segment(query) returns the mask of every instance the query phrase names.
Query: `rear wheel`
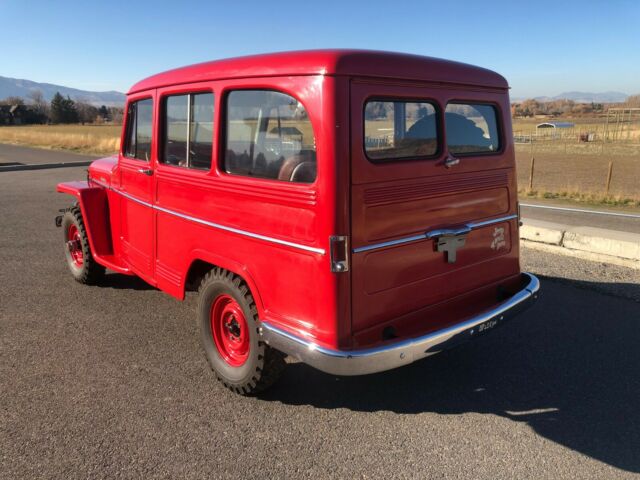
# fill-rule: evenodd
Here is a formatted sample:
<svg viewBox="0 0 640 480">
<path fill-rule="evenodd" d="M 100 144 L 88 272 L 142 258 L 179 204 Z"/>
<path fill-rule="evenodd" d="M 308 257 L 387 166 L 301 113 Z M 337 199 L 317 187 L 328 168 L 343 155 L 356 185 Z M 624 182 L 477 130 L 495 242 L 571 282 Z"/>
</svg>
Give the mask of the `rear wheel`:
<svg viewBox="0 0 640 480">
<path fill-rule="evenodd" d="M 101 279 L 105 272 L 105 268 L 96 262 L 91 253 L 85 226 L 79 207 L 77 205 L 67 209 L 63 216 L 61 226 L 63 230 L 65 254 L 68 266 L 75 280 L 84 284 L 92 284 Z"/>
<path fill-rule="evenodd" d="M 248 395 L 257 393 L 266 389 L 278 379 L 285 367 L 284 355 L 270 347 L 260 340 L 257 311 L 254 300 L 246 284 L 238 275 L 216 267 L 204 276 L 199 289 L 198 318 L 202 343 L 208 362 L 218 378 L 226 387 L 239 394 Z"/>
</svg>

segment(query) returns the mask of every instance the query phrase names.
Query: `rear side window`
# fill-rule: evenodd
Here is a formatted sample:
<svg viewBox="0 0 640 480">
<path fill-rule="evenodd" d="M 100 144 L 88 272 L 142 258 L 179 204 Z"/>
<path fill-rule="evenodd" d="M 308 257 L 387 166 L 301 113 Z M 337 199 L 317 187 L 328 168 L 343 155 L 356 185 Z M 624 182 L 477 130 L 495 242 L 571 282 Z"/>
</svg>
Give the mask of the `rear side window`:
<svg viewBox="0 0 640 480">
<path fill-rule="evenodd" d="M 163 121 L 163 149 L 160 161 L 165 164 L 198 169 L 210 169 L 211 165 L 212 153 L 214 106 L 214 97 L 212 93 L 199 93 L 195 94 L 185 94 L 166 97 L 163 103 L 162 117 Z"/>
<path fill-rule="evenodd" d="M 438 153 L 437 114 L 433 104 L 426 102 L 385 101 L 375 100 L 366 102 L 364 114 L 364 137 L 365 152 L 370 160 L 381 160 L 402 159 L 414 157 L 430 157 Z"/>
<path fill-rule="evenodd" d="M 445 117 L 445 123 L 448 151 L 454 154 L 475 154 L 497 152 L 500 148 L 496 111 L 493 106 L 484 104 L 451 103 L 446 106 Z"/>
<path fill-rule="evenodd" d="M 316 147 L 313 129 L 307 113 L 303 105 L 293 97 L 276 91 L 254 90 L 231 91 L 227 96 L 226 109 L 225 169 L 227 173 L 289 182 L 312 183 L 316 178 Z"/>
<path fill-rule="evenodd" d="M 126 157 L 149 161 L 151 154 L 152 122 L 153 103 L 151 98 L 129 103 L 127 114 L 127 131 L 124 152 Z"/>
</svg>

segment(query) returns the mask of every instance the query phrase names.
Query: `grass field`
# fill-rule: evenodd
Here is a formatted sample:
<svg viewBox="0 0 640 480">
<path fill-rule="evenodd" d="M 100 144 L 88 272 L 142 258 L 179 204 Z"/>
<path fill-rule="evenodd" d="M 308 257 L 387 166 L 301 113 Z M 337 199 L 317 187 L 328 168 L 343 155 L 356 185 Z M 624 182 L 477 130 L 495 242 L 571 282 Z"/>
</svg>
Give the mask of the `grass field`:
<svg viewBox="0 0 640 480">
<path fill-rule="evenodd" d="M 516 148 L 516 159 L 519 189 L 521 194 L 545 198 L 563 198 L 590 203 L 607 203 L 621 205 L 636 206 L 640 205 L 640 153 L 632 154 L 599 154 L 595 155 L 577 154 L 564 154 L 561 148 L 555 152 L 550 149 L 533 153 L 535 159 L 532 190 L 529 190 L 529 184 L 531 164 L 531 151 L 526 148 Z M 613 164 L 609 193 L 605 193 L 610 160 Z"/>
<path fill-rule="evenodd" d="M 602 141 L 604 130 L 603 120 L 598 118 L 587 118 L 583 119 L 561 119 L 575 123 L 575 128 L 558 130 L 560 138 L 536 138 L 533 143 L 515 144 L 519 188 L 522 195 L 546 198 L 564 198 L 581 202 L 636 206 L 640 206 L 640 125 L 624 133 L 620 141 Z M 516 119 L 513 123 L 514 133 L 524 135 L 536 134 L 536 125 L 544 120 L 538 119 Z M 596 133 L 596 142 L 581 142 L 578 137 L 582 133 Z M 532 189 L 529 188 L 532 158 L 535 158 Z M 607 193 L 607 184 L 610 161 L 612 168 L 609 190 Z"/>
<path fill-rule="evenodd" d="M 6 126 L 0 127 L 0 142 L 30 146 L 41 148 L 61 149 L 85 153 L 110 154 L 115 152 L 119 149 L 121 126 L 117 125 L 31 125 L 29 126 Z"/>
</svg>

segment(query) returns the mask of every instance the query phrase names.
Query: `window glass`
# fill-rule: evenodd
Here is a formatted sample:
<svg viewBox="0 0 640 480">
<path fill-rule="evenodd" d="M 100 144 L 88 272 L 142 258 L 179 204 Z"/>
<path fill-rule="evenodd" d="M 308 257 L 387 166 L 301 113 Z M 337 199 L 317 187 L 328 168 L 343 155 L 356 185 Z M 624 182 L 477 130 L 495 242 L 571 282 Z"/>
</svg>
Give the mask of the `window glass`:
<svg viewBox="0 0 640 480">
<path fill-rule="evenodd" d="M 188 95 L 168 96 L 165 101 L 164 122 L 164 132 L 165 136 L 163 144 L 164 148 L 162 163 L 183 166 L 187 165 L 188 136 L 187 132 L 188 128 L 187 122 L 188 102 Z"/>
<path fill-rule="evenodd" d="M 210 169 L 211 165 L 213 133 L 214 97 L 212 93 L 204 93 L 190 95 L 190 100 L 191 104 L 190 109 L 191 116 L 190 123 L 189 158 L 189 166 L 193 168 Z"/>
<path fill-rule="evenodd" d="M 241 90 L 230 92 L 227 98 L 226 138 L 225 153 L 225 171 L 233 174 L 291 182 L 312 183 L 316 177 L 316 149 L 313 129 L 304 106 L 291 96 L 276 91 L 261 91 Z"/>
<path fill-rule="evenodd" d="M 494 152 L 500 149 L 495 108 L 491 105 L 452 103 L 447 105 L 445 113 L 446 136 L 449 152 L 456 154 L 469 154 Z"/>
<path fill-rule="evenodd" d="M 142 160 L 149 161 L 151 154 L 152 122 L 152 112 L 153 104 L 152 99 L 145 99 L 130 104 L 127 115 L 127 130 L 126 143 L 124 151 L 125 156 Z"/>
<path fill-rule="evenodd" d="M 211 165 L 213 132 L 214 95 L 210 93 L 200 93 L 169 96 L 164 100 L 163 121 L 164 126 L 163 145 L 163 154 L 160 161 L 167 164 L 193 168 L 209 169 Z"/>
<path fill-rule="evenodd" d="M 431 103 L 423 102 L 383 101 L 370 101 L 366 103 L 364 114 L 365 134 L 364 142 L 365 150 L 368 157 L 373 160 L 401 159 L 411 157 L 426 157 L 434 155 L 438 149 L 436 109 Z"/>
</svg>

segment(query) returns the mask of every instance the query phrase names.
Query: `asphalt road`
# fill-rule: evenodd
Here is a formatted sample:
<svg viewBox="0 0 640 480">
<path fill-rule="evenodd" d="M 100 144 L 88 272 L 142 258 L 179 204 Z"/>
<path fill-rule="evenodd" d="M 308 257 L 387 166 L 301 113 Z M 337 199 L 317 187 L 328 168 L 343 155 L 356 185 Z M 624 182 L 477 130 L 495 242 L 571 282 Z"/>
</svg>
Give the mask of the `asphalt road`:
<svg viewBox="0 0 640 480">
<path fill-rule="evenodd" d="M 66 151 L 29 148 L 19 146 L 0 143 L 0 174 L 5 169 L 36 165 L 62 163 L 79 162 L 88 161 L 99 157 L 94 156 L 72 153 Z"/>
<path fill-rule="evenodd" d="M 640 211 L 635 210 L 631 211 L 618 209 L 608 209 L 600 207 L 585 207 L 553 202 L 534 202 L 527 200 L 523 200 L 522 203 L 535 205 L 536 204 L 548 207 L 550 206 L 573 209 L 571 211 L 521 206 L 521 213 L 523 218 L 541 220 L 573 226 L 587 226 L 633 233 L 640 233 Z M 610 213 L 621 213 L 629 215 L 637 215 L 633 218 L 613 215 L 605 215 L 576 210 L 592 210 Z M 640 178 L 638 187 L 640 190 Z"/>
<path fill-rule="evenodd" d="M 102 286 L 89 287 L 75 283 L 65 269 L 60 231 L 54 227 L 53 217 L 70 199 L 54 192 L 56 182 L 84 177 L 84 167 L 0 173 L 0 468 L 0 478 L 487 478 L 637 478 L 640 473 L 640 274 L 636 271 L 525 250 L 523 267 L 541 276 L 544 294 L 536 306 L 509 325 L 467 345 L 395 371 L 363 377 L 338 378 L 292 363 L 276 387 L 256 399 L 234 396 L 215 381 L 199 348 L 194 319 L 195 296 L 181 303 L 135 279 L 110 273 Z"/>
</svg>

